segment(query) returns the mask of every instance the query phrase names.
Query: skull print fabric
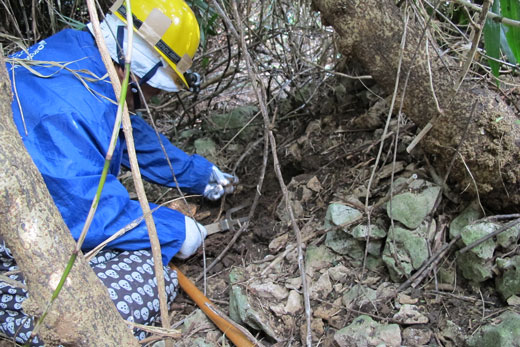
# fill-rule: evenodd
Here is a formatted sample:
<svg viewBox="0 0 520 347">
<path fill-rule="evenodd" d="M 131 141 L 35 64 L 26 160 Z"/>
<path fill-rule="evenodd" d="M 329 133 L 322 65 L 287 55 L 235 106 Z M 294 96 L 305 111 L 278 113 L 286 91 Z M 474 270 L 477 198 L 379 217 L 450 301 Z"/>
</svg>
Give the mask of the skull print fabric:
<svg viewBox="0 0 520 347">
<path fill-rule="evenodd" d="M 150 325 L 159 320 L 160 316 L 157 281 L 153 273 L 153 258 L 151 252 L 145 250 L 133 251 L 104 250 L 90 260 L 90 264 L 95 272 L 107 289 L 108 293 L 121 315 L 123 319 L 140 324 Z M 22 303 L 28 296 L 27 291 L 0 281 L 0 334 L 13 339 L 18 343 L 23 344 L 30 338 L 34 325 L 34 320 L 23 312 Z M 18 268 L 10 251 L 0 238 L 0 273 L 17 272 Z M 164 265 L 164 273 L 168 303 L 172 302 L 176 296 L 178 285 L 176 272 Z M 134 327 L 134 334 L 140 341 L 148 335 L 143 331 Z M 18 273 L 8 275 L 11 279 L 25 283 L 22 274 Z M 31 342 L 31 346 L 44 346 L 43 342 L 35 336 Z"/>
</svg>

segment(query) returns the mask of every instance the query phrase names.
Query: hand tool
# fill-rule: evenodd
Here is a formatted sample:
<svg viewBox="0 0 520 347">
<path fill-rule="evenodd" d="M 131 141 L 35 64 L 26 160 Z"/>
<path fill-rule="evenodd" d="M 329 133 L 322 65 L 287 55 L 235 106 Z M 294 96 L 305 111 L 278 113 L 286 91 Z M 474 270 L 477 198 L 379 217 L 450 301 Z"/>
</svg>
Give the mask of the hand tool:
<svg viewBox="0 0 520 347">
<path fill-rule="evenodd" d="M 218 232 L 230 230 L 234 230 L 234 226 L 237 225 L 241 226 L 242 223 L 249 221 L 249 217 L 245 217 L 233 218 L 233 214 L 249 205 L 247 204 L 243 204 L 236 207 L 229 209 L 226 213 L 226 217 L 217 222 L 205 226 L 207 232 L 207 236 Z"/>
<path fill-rule="evenodd" d="M 197 305 L 237 347 L 263 347 L 263 345 L 247 330 L 232 320 L 221 312 L 180 270 L 179 268 L 173 265 L 169 266 L 176 271 L 179 284 L 184 291 Z"/>
</svg>

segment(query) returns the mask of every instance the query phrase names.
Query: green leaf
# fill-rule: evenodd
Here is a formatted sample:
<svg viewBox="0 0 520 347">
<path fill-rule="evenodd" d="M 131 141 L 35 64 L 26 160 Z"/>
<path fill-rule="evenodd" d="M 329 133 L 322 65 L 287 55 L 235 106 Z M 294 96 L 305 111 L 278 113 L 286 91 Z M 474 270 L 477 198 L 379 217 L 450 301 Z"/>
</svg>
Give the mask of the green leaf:
<svg viewBox="0 0 520 347">
<path fill-rule="evenodd" d="M 212 14 L 216 14 L 216 12 L 213 8 L 208 5 L 206 1 L 200 0 L 190 0 L 192 1 L 187 1 L 188 5 L 192 8 L 195 8 L 193 7 L 200 9 L 201 12 L 204 12 Z"/>
<path fill-rule="evenodd" d="M 500 40 L 500 46 L 501 50 L 506 57 L 508 62 L 512 63 L 513 64 L 517 64 L 517 61 L 507 41 L 505 33 L 504 25 L 501 25 Z"/>
<path fill-rule="evenodd" d="M 520 28 L 506 25 L 505 29 L 506 33 L 506 37 L 509 45 L 516 59 L 516 61 L 520 61 Z M 500 0 L 501 13 L 504 17 L 518 21 L 520 18 L 520 0 Z"/>
<path fill-rule="evenodd" d="M 500 59 L 500 36 L 501 28 L 500 24 L 488 18 L 486 21 L 483 32 L 484 36 L 484 43 L 486 54 L 492 58 Z M 489 66 L 491 67 L 492 72 L 495 77 L 499 77 L 500 63 L 492 59 L 488 59 Z M 492 7 L 491 11 L 498 14 L 500 10 L 499 5 L 499 0 L 495 0 Z M 497 85 L 499 83 L 497 79 Z"/>
<path fill-rule="evenodd" d="M 204 69 L 208 67 L 210 62 L 209 58 L 206 56 L 205 56 L 202 58 L 201 65 Z"/>
</svg>

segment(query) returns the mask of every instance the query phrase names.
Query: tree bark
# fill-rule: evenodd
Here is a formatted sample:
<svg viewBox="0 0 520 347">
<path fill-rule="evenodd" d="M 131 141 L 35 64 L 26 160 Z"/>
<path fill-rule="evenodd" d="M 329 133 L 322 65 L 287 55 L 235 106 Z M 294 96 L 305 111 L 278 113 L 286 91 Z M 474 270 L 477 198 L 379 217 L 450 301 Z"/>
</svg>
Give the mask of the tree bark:
<svg viewBox="0 0 520 347">
<path fill-rule="evenodd" d="M 457 93 L 455 87 L 460 69 L 446 56 L 439 58 L 440 53 L 435 46 L 429 44 L 429 57 L 433 87 L 443 114 L 438 113 L 430 82 L 427 56 L 422 26 L 412 17 L 408 23 L 405 49 L 403 53 L 399 94 L 403 93 L 402 86 L 409 71 L 410 75 L 404 98 L 403 110 L 408 118 L 421 128 L 431 121 L 433 127 L 420 143 L 424 152 L 429 156 L 440 174 L 446 173 L 454 155 L 456 159 L 450 174 L 450 183 L 467 198 L 475 198 L 478 193 L 483 205 L 495 211 L 520 212 L 520 130 L 515 113 L 502 99 L 499 94 L 486 88 L 483 84 L 464 82 Z M 341 52 L 349 58 L 357 60 L 390 95 L 394 89 L 400 53 L 400 44 L 404 28 L 403 13 L 394 0 L 313 0 L 313 8 L 320 11 L 324 24 L 330 23 L 338 34 Z M 463 136 L 475 101 L 476 108 L 458 155 L 455 151 Z"/>
<path fill-rule="evenodd" d="M 27 153 L 12 119 L 11 108 L 12 95 L 10 81 L 6 72 L 4 58 L 0 56 L 0 234 L 5 240 L 26 280 L 30 297 L 23 302 L 24 311 L 30 315 L 40 316 L 44 310 L 74 249 L 75 243 L 59 212 L 54 204 L 41 175 Z M 124 322 L 110 298 L 106 289 L 80 253 L 60 293 L 42 326 L 39 335 L 47 345 L 90 346 L 108 346 L 117 344 L 124 346 L 139 346 L 130 329 Z"/>
</svg>

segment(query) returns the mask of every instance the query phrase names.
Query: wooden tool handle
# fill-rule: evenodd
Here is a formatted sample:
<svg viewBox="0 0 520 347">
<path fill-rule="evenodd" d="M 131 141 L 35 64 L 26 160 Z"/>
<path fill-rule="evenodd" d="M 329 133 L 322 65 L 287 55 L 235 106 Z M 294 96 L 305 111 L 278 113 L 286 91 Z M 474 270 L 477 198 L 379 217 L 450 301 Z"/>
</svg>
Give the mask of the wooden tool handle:
<svg viewBox="0 0 520 347">
<path fill-rule="evenodd" d="M 249 332 L 242 331 L 246 329 L 239 326 L 221 312 L 179 269 L 175 265 L 170 265 L 171 268 L 177 272 L 178 281 L 181 287 L 198 306 L 213 322 L 236 346 L 241 347 L 258 346 L 260 345 Z"/>
</svg>

